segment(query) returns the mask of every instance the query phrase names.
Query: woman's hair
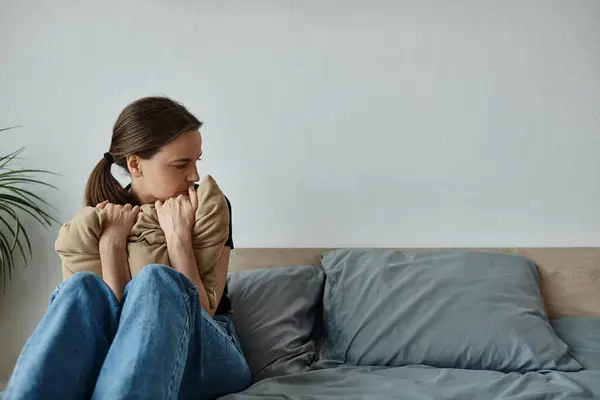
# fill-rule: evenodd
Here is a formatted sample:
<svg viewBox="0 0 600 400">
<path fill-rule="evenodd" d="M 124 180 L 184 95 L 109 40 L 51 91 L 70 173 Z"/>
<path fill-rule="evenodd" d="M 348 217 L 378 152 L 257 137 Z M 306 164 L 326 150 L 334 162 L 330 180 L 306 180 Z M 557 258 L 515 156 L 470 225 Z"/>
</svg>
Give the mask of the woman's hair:
<svg viewBox="0 0 600 400">
<path fill-rule="evenodd" d="M 111 173 L 112 162 L 128 171 L 127 164 L 127 156 L 136 155 L 143 159 L 148 159 L 155 155 L 160 148 L 184 133 L 201 127 L 202 123 L 186 109 L 183 105 L 165 97 L 146 97 L 129 104 L 120 114 L 114 126 L 110 147 L 108 151 L 92 171 L 87 182 L 85 194 L 85 202 L 87 206 L 94 206 L 106 200 L 112 203 L 123 205 L 129 203 L 135 203 L 132 197 Z"/>
</svg>

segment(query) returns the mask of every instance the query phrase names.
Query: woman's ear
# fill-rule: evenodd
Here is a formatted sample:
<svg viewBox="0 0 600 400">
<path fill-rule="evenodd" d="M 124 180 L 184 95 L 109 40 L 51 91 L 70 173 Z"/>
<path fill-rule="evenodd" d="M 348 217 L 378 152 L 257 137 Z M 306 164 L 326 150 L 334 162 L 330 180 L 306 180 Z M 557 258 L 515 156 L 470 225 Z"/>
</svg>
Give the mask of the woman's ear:
<svg viewBox="0 0 600 400">
<path fill-rule="evenodd" d="M 132 177 L 136 178 L 140 178 L 142 175 L 141 164 L 139 156 L 135 155 L 131 156 L 127 156 L 127 166 L 130 173 Z"/>
</svg>

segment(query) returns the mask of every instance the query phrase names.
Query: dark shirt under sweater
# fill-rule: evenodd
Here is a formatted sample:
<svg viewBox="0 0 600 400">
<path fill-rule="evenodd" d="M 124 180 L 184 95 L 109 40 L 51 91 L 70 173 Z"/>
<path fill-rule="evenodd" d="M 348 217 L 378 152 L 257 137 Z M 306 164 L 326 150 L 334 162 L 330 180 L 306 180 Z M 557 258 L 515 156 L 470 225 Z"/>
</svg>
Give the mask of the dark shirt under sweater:
<svg viewBox="0 0 600 400">
<path fill-rule="evenodd" d="M 226 314 L 230 313 L 232 308 L 230 300 L 228 296 L 228 288 L 226 283 L 222 297 L 219 303 L 215 314 Z M 227 240 L 224 245 L 230 247 L 233 251 L 234 245 L 232 233 L 232 216 L 231 205 L 229 199 L 225 196 L 228 205 L 229 213 L 229 235 Z"/>
</svg>

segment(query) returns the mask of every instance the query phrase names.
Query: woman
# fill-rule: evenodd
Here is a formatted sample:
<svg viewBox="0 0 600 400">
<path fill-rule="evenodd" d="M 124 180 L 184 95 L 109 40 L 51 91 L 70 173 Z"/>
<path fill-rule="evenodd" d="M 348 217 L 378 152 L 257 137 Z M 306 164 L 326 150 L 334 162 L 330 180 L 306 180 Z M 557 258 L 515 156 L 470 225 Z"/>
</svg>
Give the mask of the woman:
<svg viewBox="0 0 600 400">
<path fill-rule="evenodd" d="M 250 371 L 241 351 L 230 316 L 231 308 L 225 285 L 230 252 L 233 247 L 231 231 L 219 262 L 218 308 L 213 316 L 200 278 L 191 245 L 191 234 L 197 202 L 193 185 L 199 178 L 196 164 L 202 154 L 201 122 L 181 105 L 167 98 L 152 97 L 138 100 L 126 107 L 115 122 L 110 148 L 92 172 L 87 184 L 85 199 L 87 205 L 99 207 L 104 215 L 99 247 L 103 277 L 88 273 L 78 273 L 60 285 L 52 295 L 47 312 L 24 347 L 8 384 L 5 399 L 207 399 L 243 390 L 251 384 Z M 143 204 L 155 204 L 160 225 L 165 234 L 171 267 L 156 265 L 146 266 L 133 280 L 129 272 L 126 249 L 126 242 Z M 110 172 L 113 163 L 125 169 L 131 176 L 131 184 L 124 189 Z"/>
</svg>

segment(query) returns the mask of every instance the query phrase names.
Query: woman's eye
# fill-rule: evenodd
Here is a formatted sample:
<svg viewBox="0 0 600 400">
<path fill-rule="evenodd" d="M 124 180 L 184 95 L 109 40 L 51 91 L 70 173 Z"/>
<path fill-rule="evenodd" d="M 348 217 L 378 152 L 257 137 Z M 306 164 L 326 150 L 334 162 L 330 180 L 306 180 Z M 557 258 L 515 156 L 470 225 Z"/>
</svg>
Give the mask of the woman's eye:
<svg viewBox="0 0 600 400">
<path fill-rule="evenodd" d="M 178 169 L 183 169 L 187 166 L 185 164 L 181 165 L 183 164 L 175 164 L 174 167 Z"/>
</svg>

